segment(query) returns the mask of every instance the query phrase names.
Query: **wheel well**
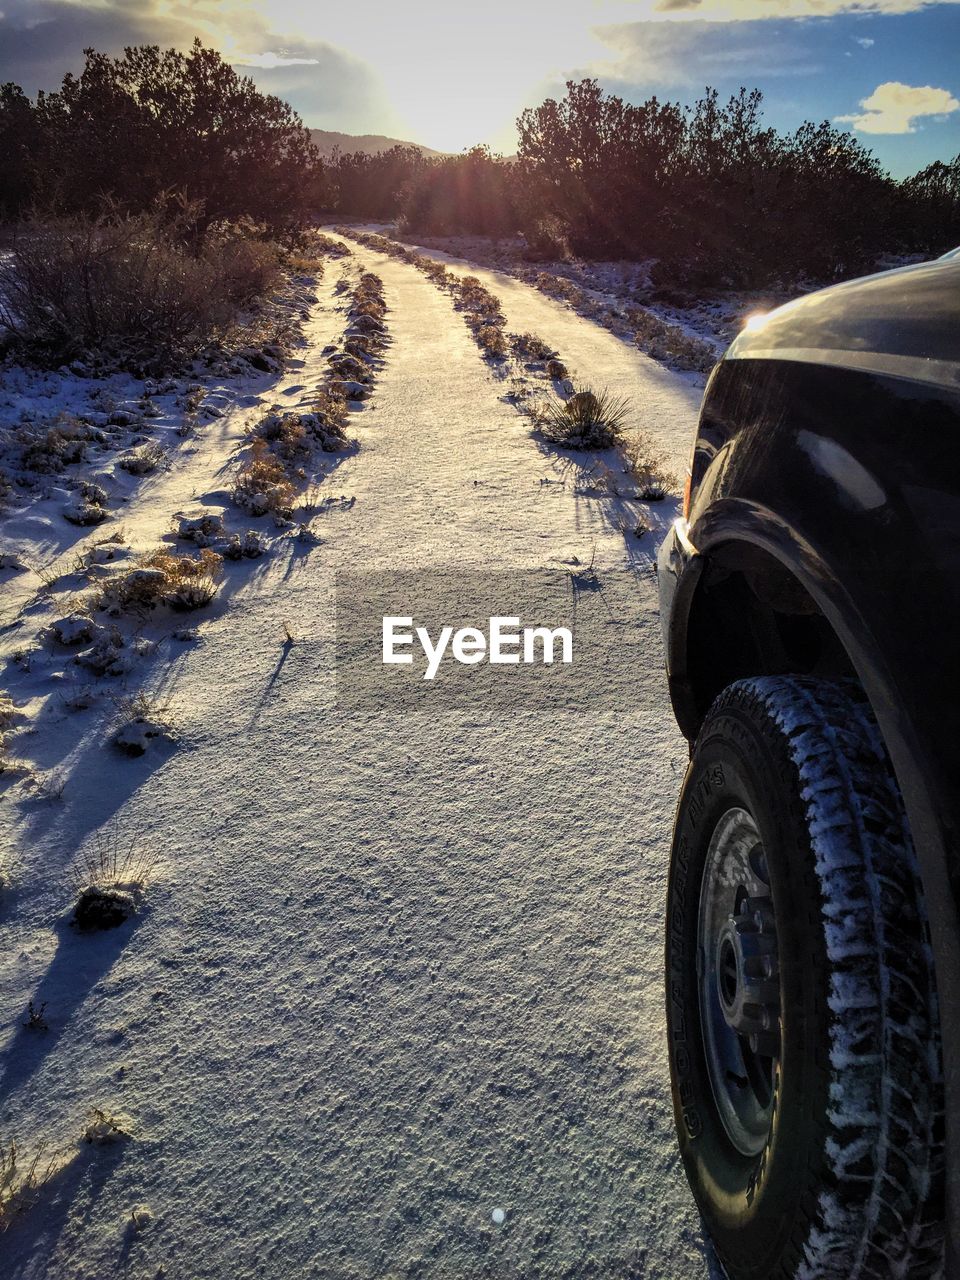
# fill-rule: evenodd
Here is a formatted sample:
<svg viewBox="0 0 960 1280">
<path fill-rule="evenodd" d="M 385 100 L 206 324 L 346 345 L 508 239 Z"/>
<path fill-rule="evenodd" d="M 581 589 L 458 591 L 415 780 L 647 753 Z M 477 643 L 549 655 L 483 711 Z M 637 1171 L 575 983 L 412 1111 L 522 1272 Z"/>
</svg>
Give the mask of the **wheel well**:
<svg viewBox="0 0 960 1280">
<path fill-rule="evenodd" d="M 817 604 L 797 578 L 777 558 L 751 544 L 731 542 L 710 551 L 692 602 L 687 627 L 687 671 L 697 728 L 719 691 L 736 680 L 756 675 L 805 674 L 829 678 L 855 677 L 856 673 L 842 643 Z"/>
</svg>

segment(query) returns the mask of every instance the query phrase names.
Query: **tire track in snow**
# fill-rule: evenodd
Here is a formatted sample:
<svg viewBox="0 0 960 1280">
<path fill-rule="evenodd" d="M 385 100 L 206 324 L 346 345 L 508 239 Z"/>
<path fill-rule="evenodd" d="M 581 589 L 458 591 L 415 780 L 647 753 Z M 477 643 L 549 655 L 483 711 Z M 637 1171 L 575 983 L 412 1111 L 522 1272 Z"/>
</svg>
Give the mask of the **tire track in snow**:
<svg viewBox="0 0 960 1280">
<path fill-rule="evenodd" d="M 476 277 L 500 299 L 509 330 L 516 332 L 532 331 L 561 352 L 575 380 L 631 398 L 633 410 L 632 427 L 648 431 L 667 452 L 671 466 L 681 477 L 687 473 L 703 386 L 703 376 L 669 370 L 613 334 L 517 278 L 411 242 L 410 249 Z"/>
</svg>

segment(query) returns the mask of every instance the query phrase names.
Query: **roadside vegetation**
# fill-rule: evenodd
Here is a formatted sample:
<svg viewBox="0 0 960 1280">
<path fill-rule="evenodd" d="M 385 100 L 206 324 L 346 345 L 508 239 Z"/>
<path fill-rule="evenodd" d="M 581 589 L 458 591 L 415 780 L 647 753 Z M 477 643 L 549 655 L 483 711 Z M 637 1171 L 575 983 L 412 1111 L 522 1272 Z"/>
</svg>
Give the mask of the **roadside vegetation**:
<svg viewBox="0 0 960 1280">
<path fill-rule="evenodd" d="M 214 343 L 235 341 L 253 311 L 289 273 L 303 272 L 323 246 L 303 238 L 317 156 L 306 130 L 288 104 L 257 91 L 214 52 L 196 42 L 188 53 L 145 46 L 126 50 L 118 59 L 88 49 L 82 74 L 66 76 L 60 89 L 30 101 L 15 84 L 0 87 L 0 216 L 11 225 L 10 250 L 0 267 L 0 343 L 22 357 L 54 367 L 74 361 L 155 373 L 181 366 Z"/>
<path fill-rule="evenodd" d="M 99 364 L 156 372 L 182 364 L 215 337 L 225 335 L 241 309 L 261 298 L 278 282 L 282 258 L 279 249 L 244 223 L 211 228 L 199 246 L 193 240 L 199 209 L 178 203 L 172 211 L 162 204 L 132 215 L 114 206 L 104 212 L 31 219 L 20 228 L 10 256 L 0 264 L 0 320 L 25 355 L 54 367 L 96 353 Z"/>
<path fill-rule="evenodd" d="M 827 122 L 807 122 L 784 134 L 764 124 L 762 94 L 745 89 L 725 103 L 711 88 L 692 107 L 653 98 L 635 105 L 602 90 L 596 81 L 568 82 L 566 96 L 525 111 L 520 117 L 518 157 L 507 160 L 479 147 L 457 157 L 427 158 L 414 148 L 398 147 L 378 155 L 342 155 L 324 169 L 317 200 L 341 216 L 396 222 L 401 234 L 524 237 L 528 262 L 547 262 L 570 258 L 650 260 L 652 291 L 669 295 L 687 289 L 790 289 L 852 276 L 872 267 L 884 253 L 934 255 L 960 244 L 960 156 L 949 163 L 937 161 L 906 180 L 894 180 L 858 140 Z"/>
</svg>

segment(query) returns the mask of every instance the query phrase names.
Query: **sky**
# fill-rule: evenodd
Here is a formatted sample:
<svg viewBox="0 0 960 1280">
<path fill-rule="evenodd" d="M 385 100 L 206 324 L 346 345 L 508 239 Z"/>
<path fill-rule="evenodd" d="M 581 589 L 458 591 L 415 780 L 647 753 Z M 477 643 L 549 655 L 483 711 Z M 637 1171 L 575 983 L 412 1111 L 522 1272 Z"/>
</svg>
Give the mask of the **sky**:
<svg viewBox="0 0 960 1280">
<path fill-rule="evenodd" d="M 65 72 L 81 70 L 85 45 L 118 54 L 125 45 L 147 43 L 187 47 L 198 34 L 261 87 L 290 101 L 309 126 L 346 132 L 386 134 L 453 153 L 480 141 L 507 155 L 516 149 L 516 117 L 524 108 L 563 94 L 565 81 L 589 76 L 632 102 L 652 95 L 689 104 L 710 84 L 725 96 L 744 86 L 763 90 L 766 122 L 790 131 L 804 120 L 829 120 L 853 133 L 898 177 L 960 152 L 960 0 L 616 0 L 420 0 L 401 5 L 394 0 L 42 0 L 0 0 L 0 81 L 14 80 L 30 93 L 56 88 Z"/>
</svg>

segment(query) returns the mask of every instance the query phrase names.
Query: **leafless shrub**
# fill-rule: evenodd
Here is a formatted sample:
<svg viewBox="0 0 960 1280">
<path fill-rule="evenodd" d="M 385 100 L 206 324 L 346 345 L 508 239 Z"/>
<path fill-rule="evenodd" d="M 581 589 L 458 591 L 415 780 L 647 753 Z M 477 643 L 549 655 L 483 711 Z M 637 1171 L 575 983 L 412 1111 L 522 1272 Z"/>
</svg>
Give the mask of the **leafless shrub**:
<svg viewBox="0 0 960 1280">
<path fill-rule="evenodd" d="M 620 442 L 624 460 L 624 471 L 637 486 L 639 496 L 646 501 L 659 501 L 678 491 L 679 481 L 675 474 L 668 469 L 662 452 L 646 432 L 638 431 Z"/>
<path fill-rule="evenodd" d="M 507 356 L 507 346 L 502 329 L 493 325 L 484 325 L 476 330 L 476 340 L 482 351 L 489 357 L 498 359 Z"/>
</svg>

